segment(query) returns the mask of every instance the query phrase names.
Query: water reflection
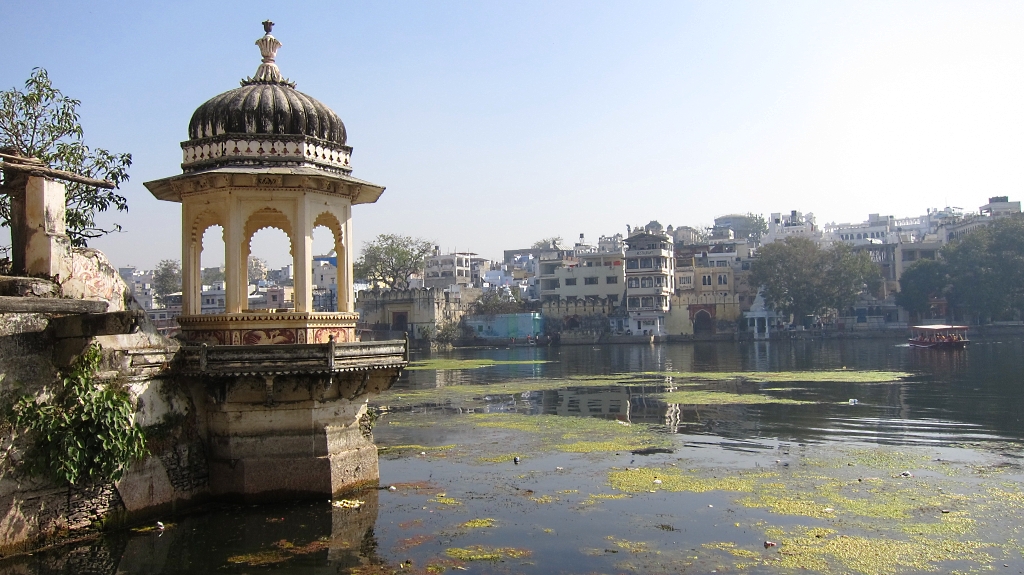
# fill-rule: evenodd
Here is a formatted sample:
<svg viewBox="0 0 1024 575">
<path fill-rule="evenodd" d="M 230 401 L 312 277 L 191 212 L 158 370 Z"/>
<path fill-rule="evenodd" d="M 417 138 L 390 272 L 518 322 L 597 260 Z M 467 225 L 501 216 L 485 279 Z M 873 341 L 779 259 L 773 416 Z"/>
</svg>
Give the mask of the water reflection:
<svg viewBox="0 0 1024 575">
<path fill-rule="evenodd" d="M 395 387 L 402 389 L 426 389 L 444 386 L 499 383 L 513 379 L 553 380 L 552 388 L 533 397 L 494 394 L 481 410 L 566 415 L 585 415 L 664 425 L 667 431 L 691 433 L 697 431 L 735 437 L 753 434 L 759 437 L 777 436 L 797 441 L 875 441 L 888 444 L 925 444 L 965 441 L 986 441 L 1024 437 L 1021 414 L 1024 409 L 1024 387 L 1019 374 L 1024 370 L 1024 344 L 1020 339 L 995 341 L 977 340 L 969 350 L 946 352 L 915 348 L 890 340 L 820 340 L 679 345 L 612 345 L 453 351 L 443 357 L 538 361 L 543 363 L 495 366 L 470 370 L 409 371 Z M 749 384 L 729 390 L 747 393 L 784 388 L 775 395 L 821 403 L 811 406 L 762 405 L 686 406 L 665 404 L 654 395 L 672 384 L 651 380 L 651 389 L 640 385 L 576 388 L 561 380 L 579 376 L 623 374 L 625 379 L 644 372 L 759 371 L 832 370 L 836 369 L 906 371 L 915 375 L 909 381 L 887 384 L 801 382 L 788 385 Z M 858 406 L 849 406 L 848 399 L 858 399 Z M 722 389 L 721 382 L 704 388 Z"/>
<path fill-rule="evenodd" d="M 787 455 L 800 444 L 825 452 L 853 445 L 904 445 L 946 449 L 963 444 L 994 445 L 1023 440 L 1024 341 L 976 341 L 969 350 L 949 353 L 910 348 L 894 341 L 815 341 L 592 346 L 459 350 L 435 357 L 538 362 L 462 370 L 406 371 L 393 395 L 382 397 L 377 403 L 424 425 L 385 425 L 375 432 L 386 445 L 469 445 L 482 440 L 478 429 L 445 424 L 471 412 L 505 412 L 566 417 L 592 417 L 653 426 L 670 437 L 677 453 L 651 455 L 643 460 L 670 466 L 679 456 L 746 468 Z M 325 501 L 276 506 L 234 507 L 179 517 L 162 533 L 116 532 L 92 541 L 0 562 L 0 574 L 99 573 L 345 573 L 384 563 L 391 567 L 409 557 L 441 556 L 456 536 L 461 544 L 529 545 L 540 559 L 531 567 L 474 563 L 473 571 L 606 572 L 613 570 L 603 549 L 610 537 L 630 538 L 653 517 L 676 514 L 655 522 L 691 526 L 690 532 L 647 530 L 642 536 L 652 541 L 663 536 L 665 547 L 699 548 L 703 537 L 729 540 L 734 519 L 711 518 L 710 513 L 729 504 L 728 496 L 714 491 L 670 509 L 656 496 L 604 503 L 609 507 L 544 507 L 523 494 L 599 493 L 608 491 L 605 472 L 588 467 L 595 460 L 563 454 L 535 454 L 519 467 L 511 463 L 482 466 L 471 453 L 462 461 L 448 461 L 442 454 L 387 458 L 380 465 L 386 481 L 431 484 L 433 492 L 406 488 L 394 492 L 371 490 L 356 496 L 366 503 L 359 509 L 337 509 Z M 912 378 L 895 383 L 722 381 L 695 385 L 664 375 L 637 376 L 645 372 L 721 372 L 829 370 L 833 369 L 910 371 Z M 660 394 L 674 389 L 724 391 L 814 402 L 809 404 L 695 405 L 667 403 Z M 388 405 L 405 390 L 451 388 L 469 385 L 488 386 L 477 396 L 454 401 Z M 500 541 L 489 541 L 487 533 L 453 535 L 454 526 L 477 516 L 505 519 Z M 444 510 L 427 500 L 441 490 L 464 500 L 466 506 Z M 607 464 L 621 470 L 642 455 L 609 454 Z M 527 391 L 512 393 L 502 388 L 516 380 L 536 384 Z M 571 378 L 619 375 L 584 386 Z M 598 555 L 577 554 L 573 550 L 598 545 Z M 425 565 L 410 565 L 409 572 L 423 572 Z M 595 535 L 591 525 L 601 525 L 604 531 Z"/>
</svg>

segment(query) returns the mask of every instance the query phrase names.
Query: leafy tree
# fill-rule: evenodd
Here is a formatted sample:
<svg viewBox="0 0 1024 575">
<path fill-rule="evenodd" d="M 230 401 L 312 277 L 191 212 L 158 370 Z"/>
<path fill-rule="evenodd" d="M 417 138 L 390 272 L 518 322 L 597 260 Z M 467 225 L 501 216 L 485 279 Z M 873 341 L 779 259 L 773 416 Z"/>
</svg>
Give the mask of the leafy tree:
<svg viewBox="0 0 1024 575">
<path fill-rule="evenodd" d="M 394 234 L 380 234 L 372 241 L 364 245 L 360 257 L 354 265 L 354 274 L 358 277 L 366 279 L 374 288 L 404 289 L 408 287 L 410 276 L 423 269 L 424 259 L 432 252 L 432 242 L 423 239 Z"/>
<path fill-rule="evenodd" d="M 161 260 L 154 271 L 153 276 L 153 291 L 161 305 L 164 305 L 164 301 L 167 295 L 182 291 L 182 278 L 180 262 L 177 260 Z"/>
<path fill-rule="evenodd" d="M 265 260 L 254 256 L 249 256 L 247 263 L 247 276 L 249 283 L 256 283 L 266 279 L 268 268 Z"/>
<path fill-rule="evenodd" d="M 223 269 L 216 267 L 208 267 L 202 269 L 201 276 L 203 285 L 211 285 L 217 282 L 224 281 L 225 277 Z"/>
<path fill-rule="evenodd" d="M 977 229 L 963 238 L 944 247 L 941 254 L 946 263 L 949 276 L 948 298 L 952 304 L 976 315 L 979 320 L 992 319 L 1021 312 L 1024 308 L 1024 216 L 999 219 L 991 225 Z"/>
<path fill-rule="evenodd" d="M 553 237 L 544 238 L 537 241 L 532 244 L 532 249 L 558 249 L 558 246 L 563 242 L 563 238 L 559 236 L 551 236 Z"/>
<path fill-rule="evenodd" d="M 127 170 L 133 161 L 130 153 L 115 153 L 99 148 L 92 149 L 83 142 L 83 131 L 77 110 L 80 101 L 68 97 L 52 86 L 46 70 L 36 67 L 26 82 L 24 92 L 14 88 L 0 93 L 0 147 L 20 156 L 37 158 L 51 167 L 83 175 L 92 178 L 109 180 L 118 186 L 128 180 Z M 98 226 L 95 219 L 97 214 L 112 208 L 124 212 L 128 211 L 127 199 L 116 191 L 66 181 L 66 223 L 67 233 L 73 246 L 86 246 L 89 240 L 120 230 L 121 226 L 115 223 L 108 228 Z M 0 195 L 0 226 L 10 226 L 10 198 L 6 195 Z"/>
<path fill-rule="evenodd" d="M 844 243 L 836 243 L 822 252 L 823 261 L 819 273 L 821 277 L 821 287 L 824 292 L 823 302 L 827 308 L 839 310 L 847 309 L 855 303 L 857 296 L 863 292 L 876 293 L 881 285 L 881 277 L 877 266 L 872 261 L 869 254 L 863 251 L 854 251 L 851 245 Z"/>
<path fill-rule="evenodd" d="M 438 325 L 437 331 L 434 337 L 438 343 L 446 344 L 450 344 L 457 340 L 460 334 L 459 324 L 456 322 L 448 321 Z"/>
<path fill-rule="evenodd" d="M 472 315 L 492 315 L 521 313 L 524 309 L 524 304 L 521 299 L 518 289 L 505 289 L 490 290 L 484 293 L 474 302 L 472 310 Z"/>
<path fill-rule="evenodd" d="M 765 299 L 770 306 L 785 313 L 792 313 L 798 320 L 810 315 L 848 308 L 862 291 L 877 289 L 879 278 L 877 267 L 872 263 L 867 253 L 854 251 L 847 244 L 837 243 L 827 249 L 822 249 L 814 242 L 806 238 L 793 237 L 780 242 L 774 242 L 761 248 L 758 253 L 758 258 L 751 267 L 751 284 L 762 286 Z"/>
<path fill-rule="evenodd" d="M 749 212 L 746 215 L 748 221 L 749 227 L 746 238 L 747 237 L 759 242 L 763 236 L 767 234 L 768 230 L 767 220 L 762 215 Z"/>
<path fill-rule="evenodd" d="M 924 259 L 916 262 L 907 268 L 900 277 L 900 291 L 895 295 L 896 303 L 915 316 L 920 317 L 930 311 L 930 298 L 941 296 L 948 285 L 947 266 L 943 261 Z"/>
</svg>

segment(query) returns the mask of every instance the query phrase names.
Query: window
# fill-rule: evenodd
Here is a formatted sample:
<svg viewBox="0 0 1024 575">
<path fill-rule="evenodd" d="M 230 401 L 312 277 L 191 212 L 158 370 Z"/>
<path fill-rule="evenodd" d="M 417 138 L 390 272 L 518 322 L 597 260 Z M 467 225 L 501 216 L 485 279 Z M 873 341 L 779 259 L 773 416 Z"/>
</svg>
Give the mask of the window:
<svg viewBox="0 0 1024 575">
<path fill-rule="evenodd" d="M 667 297 L 665 296 L 658 296 L 657 298 L 660 307 L 667 307 Z"/>
<path fill-rule="evenodd" d="M 653 263 L 652 258 L 640 258 L 640 269 L 649 269 L 653 268 Z"/>
<path fill-rule="evenodd" d="M 692 277 L 688 276 L 680 276 L 679 279 L 679 283 L 682 285 L 688 285 L 692 284 Z"/>
<path fill-rule="evenodd" d="M 600 282 L 598 277 L 587 277 L 585 278 L 584 279 L 584 284 L 587 285 L 596 285 Z"/>
<path fill-rule="evenodd" d="M 618 277 L 616 276 L 607 276 L 606 279 L 606 284 L 617 284 Z"/>
<path fill-rule="evenodd" d="M 713 285 L 712 284 L 710 275 L 703 275 L 702 278 L 702 285 L 707 286 Z"/>
<path fill-rule="evenodd" d="M 728 262 L 726 261 L 716 261 L 715 265 L 717 266 L 715 267 L 726 267 L 728 266 Z"/>
<path fill-rule="evenodd" d="M 599 296 L 595 295 L 587 295 L 589 296 L 585 296 L 585 300 L 588 305 L 595 305 L 599 303 Z"/>
<path fill-rule="evenodd" d="M 662 276 L 658 276 L 654 278 L 654 285 L 657 287 L 663 287 L 665 284 L 665 278 Z"/>
<path fill-rule="evenodd" d="M 717 279 L 718 281 L 718 285 L 728 285 L 728 276 L 725 274 L 719 274 Z"/>
<path fill-rule="evenodd" d="M 611 294 L 613 295 L 609 295 L 607 299 L 610 304 L 617 304 L 619 296 L 616 294 Z"/>
<path fill-rule="evenodd" d="M 628 297 L 627 300 L 627 307 L 631 309 L 635 309 L 640 307 L 640 298 L 636 297 Z"/>
<path fill-rule="evenodd" d="M 636 277 L 628 277 L 627 280 L 627 288 L 640 288 L 640 279 Z"/>
<path fill-rule="evenodd" d="M 641 298 L 641 307 L 654 307 L 654 300 L 653 296 L 646 296 Z"/>
<path fill-rule="evenodd" d="M 276 302 L 278 301 L 278 297 L 276 294 L 271 296 L 271 300 L 272 302 Z"/>
<path fill-rule="evenodd" d="M 641 283 L 640 287 L 645 288 L 653 287 L 653 278 L 648 276 L 646 276 L 641 278 Z"/>
<path fill-rule="evenodd" d="M 627 259 L 627 269 L 638 269 L 638 260 L 635 258 L 631 258 Z"/>
<path fill-rule="evenodd" d="M 586 263 L 586 267 L 593 267 L 593 261 L 587 261 Z"/>
<path fill-rule="evenodd" d="M 741 269 L 744 270 L 750 270 L 750 262 L 742 262 L 741 265 Z"/>
<path fill-rule="evenodd" d="M 578 283 L 577 282 L 576 278 L 566 278 L 565 283 L 566 286 L 574 286 Z"/>
</svg>

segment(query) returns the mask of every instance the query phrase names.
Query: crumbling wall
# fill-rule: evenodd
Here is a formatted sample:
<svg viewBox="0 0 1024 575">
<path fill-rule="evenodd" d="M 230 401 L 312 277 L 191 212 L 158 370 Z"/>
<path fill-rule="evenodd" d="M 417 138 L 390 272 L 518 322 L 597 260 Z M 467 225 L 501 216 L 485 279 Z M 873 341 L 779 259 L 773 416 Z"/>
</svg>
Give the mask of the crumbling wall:
<svg viewBox="0 0 1024 575">
<path fill-rule="evenodd" d="M 107 385 L 118 385 L 127 391 L 136 407 L 136 422 L 142 426 L 147 439 L 148 456 L 133 465 L 119 481 L 66 487 L 26 474 L 20 464 L 25 442 L 4 418 L 0 446 L 0 555 L 50 540 L 171 511 L 180 504 L 204 498 L 209 491 L 207 463 L 201 423 L 206 420 L 198 413 L 194 396 L 199 390 L 192 390 L 166 375 L 178 345 L 145 326 L 133 333 L 85 338 L 61 338 L 50 325 L 55 314 L 33 313 L 0 313 L 0 402 L 5 406 L 21 395 L 45 397 L 57 383 L 60 368 L 90 343 L 97 343 L 103 348 L 103 361 L 97 377 Z"/>
</svg>

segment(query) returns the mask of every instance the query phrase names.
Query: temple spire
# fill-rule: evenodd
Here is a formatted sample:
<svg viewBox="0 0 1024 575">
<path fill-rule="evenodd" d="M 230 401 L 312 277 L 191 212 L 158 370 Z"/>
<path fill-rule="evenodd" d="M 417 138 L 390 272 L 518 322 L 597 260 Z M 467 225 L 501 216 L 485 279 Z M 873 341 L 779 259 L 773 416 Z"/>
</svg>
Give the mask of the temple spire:
<svg viewBox="0 0 1024 575">
<path fill-rule="evenodd" d="M 284 78 L 275 62 L 277 51 L 283 44 L 270 34 L 275 23 L 268 19 L 262 23 L 265 32 L 264 36 L 256 40 L 255 44 L 259 47 L 262 57 L 262 61 L 253 77 L 244 79 L 240 84 L 247 85 L 260 83 L 283 84 L 295 88 L 295 83 Z"/>
</svg>

